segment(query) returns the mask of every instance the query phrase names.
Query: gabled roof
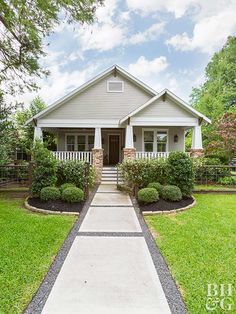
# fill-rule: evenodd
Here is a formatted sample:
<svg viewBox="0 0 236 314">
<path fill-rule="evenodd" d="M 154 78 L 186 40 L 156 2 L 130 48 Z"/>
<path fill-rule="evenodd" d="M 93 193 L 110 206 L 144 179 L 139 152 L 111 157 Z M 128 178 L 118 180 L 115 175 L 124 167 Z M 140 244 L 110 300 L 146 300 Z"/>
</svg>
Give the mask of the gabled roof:
<svg viewBox="0 0 236 314">
<path fill-rule="evenodd" d="M 159 93 L 142 105 L 120 120 L 120 123 L 122 123 L 126 121 L 129 118 L 135 115 L 139 112 L 147 107 L 157 100 L 162 96 L 166 94 L 180 106 L 194 115 L 200 118 L 201 118 L 208 123 L 212 123 L 210 122 L 212 121 L 189 105 L 188 104 L 173 93 L 167 89 L 165 89 Z"/>
<path fill-rule="evenodd" d="M 122 75 L 130 81 L 131 81 L 152 96 L 158 95 L 157 94 L 157 92 L 144 83 L 133 76 L 117 65 L 113 65 L 113 66 L 109 68 L 84 84 L 74 90 L 65 96 L 59 99 L 53 103 L 45 109 L 31 118 L 25 123 L 27 124 L 33 121 L 34 120 L 42 117 L 48 113 L 52 111 L 63 104 L 66 101 L 77 95 L 96 83 L 107 76 L 116 71 Z"/>
</svg>

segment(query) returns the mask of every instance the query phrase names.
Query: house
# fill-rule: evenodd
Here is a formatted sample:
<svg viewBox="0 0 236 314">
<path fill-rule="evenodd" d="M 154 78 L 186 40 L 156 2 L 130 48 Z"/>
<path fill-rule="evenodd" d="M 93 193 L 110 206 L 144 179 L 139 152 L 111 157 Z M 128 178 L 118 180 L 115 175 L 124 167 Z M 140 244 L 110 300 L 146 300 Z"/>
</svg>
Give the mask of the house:
<svg viewBox="0 0 236 314">
<path fill-rule="evenodd" d="M 35 139 L 41 139 L 43 130 L 53 133 L 57 135 L 57 151 L 53 153 L 57 159 L 78 159 L 87 160 L 95 166 L 100 175 L 103 165 L 114 165 L 121 162 L 123 158 L 143 158 L 166 157 L 170 151 L 185 151 L 185 132 L 193 127 L 192 155 L 202 154 L 201 124 L 210 123 L 209 119 L 194 109 L 170 91 L 166 89 L 159 93 L 154 90 L 118 66 L 114 65 L 77 89 L 57 101 L 35 116 L 27 122 L 33 124 L 35 128 Z"/>
</svg>

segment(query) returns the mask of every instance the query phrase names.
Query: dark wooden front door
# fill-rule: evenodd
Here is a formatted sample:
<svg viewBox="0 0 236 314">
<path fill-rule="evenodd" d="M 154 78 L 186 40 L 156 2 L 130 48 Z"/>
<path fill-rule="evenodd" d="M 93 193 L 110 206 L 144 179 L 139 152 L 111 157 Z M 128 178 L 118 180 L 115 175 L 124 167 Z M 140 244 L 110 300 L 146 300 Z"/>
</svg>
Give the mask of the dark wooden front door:
<svg viewBox="0 0 236 314">
<path fill-rule="evenodd" d="M 119 135 L 109 135 L 109 163 L 110 165 L 114 165 L 118 163 L 119 161 L 119 150 L 120 146 L 119 139 Z"/>
</svg>

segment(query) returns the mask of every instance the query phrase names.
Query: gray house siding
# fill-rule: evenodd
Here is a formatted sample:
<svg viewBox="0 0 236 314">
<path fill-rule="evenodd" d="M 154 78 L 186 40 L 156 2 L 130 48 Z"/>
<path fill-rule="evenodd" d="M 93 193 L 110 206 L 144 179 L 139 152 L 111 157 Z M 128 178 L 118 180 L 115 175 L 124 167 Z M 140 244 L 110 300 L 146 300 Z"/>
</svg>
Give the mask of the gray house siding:
<svg viewBox="0 0 236 314">
<path fill-rule="evenodd" d="M 109 75 L 108 77 L 104 78 L 100 81 L 86 90 L 69 100 L 65 103 L 43 117 L 44 120 L 51 119 L 117 119 L 119 120 L 143 104 L 152 97 L 152 96 L 121 75 L 113 76 L 115 75 Z M 124 92 L 116 93 L 118 92 L 107 92 L 107 81 L 124 81 Z"/>
</svg>

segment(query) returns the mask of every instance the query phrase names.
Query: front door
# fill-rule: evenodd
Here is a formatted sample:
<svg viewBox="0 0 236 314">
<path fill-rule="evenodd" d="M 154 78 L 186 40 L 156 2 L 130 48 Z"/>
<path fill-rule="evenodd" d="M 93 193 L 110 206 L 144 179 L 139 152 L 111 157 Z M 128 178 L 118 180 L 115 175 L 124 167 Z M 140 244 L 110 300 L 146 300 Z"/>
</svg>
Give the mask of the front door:
<svg viewBox="0 0 236 314">
<path fill-rule="evenodd" d="M 110 165 L 114 165 L 118 163 L 119 162 L 120 144 L 120 139 L 119 135 L 109 135 L 109 163 Z"/>
</svg>

